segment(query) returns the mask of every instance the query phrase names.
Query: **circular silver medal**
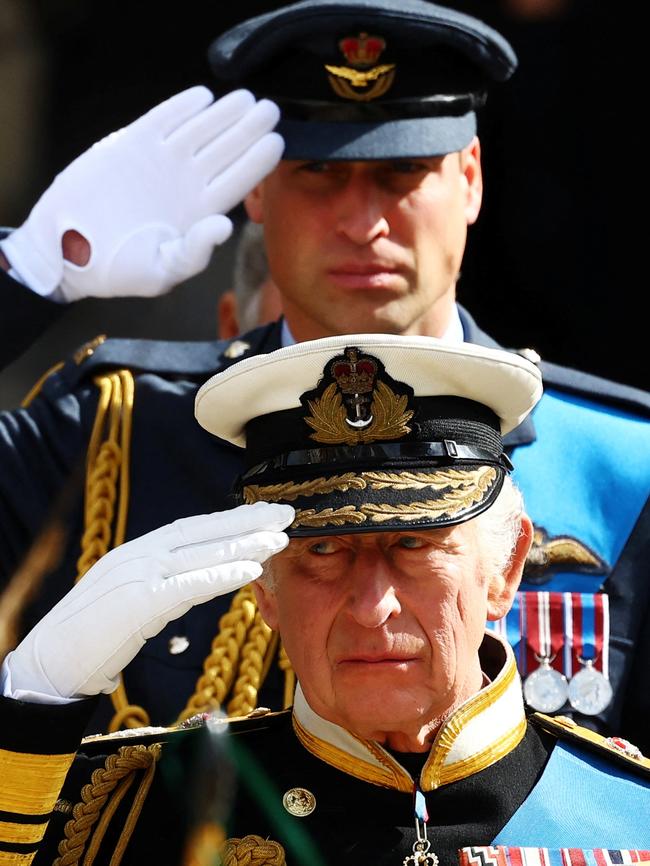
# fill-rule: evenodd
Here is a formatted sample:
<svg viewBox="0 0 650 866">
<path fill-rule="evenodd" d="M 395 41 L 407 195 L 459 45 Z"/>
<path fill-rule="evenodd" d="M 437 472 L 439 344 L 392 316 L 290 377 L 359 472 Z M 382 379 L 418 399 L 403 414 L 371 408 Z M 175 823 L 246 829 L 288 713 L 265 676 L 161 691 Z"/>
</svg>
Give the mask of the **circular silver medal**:
<svg viewBox="0 0 650 866">
<path fill-rule="evenodd" d="M 571 706 L 578 711 L 586 715 L 596 715 L 606 708 L 609 704 L 613 695 L 613 691 L 608 679 L 599 671 L 594 668 L 592 660 L 586 660 L 585 666 L 572 677 L 568 686 L 568 696 Z"/>
<path fill-rule="evenodd" d="M 552 668 L 548 659 L 542 659 L 540 667 L 528 676 L 524 683 L 524 697 L 529 706 L 538 711 L 548 713 L 558 710 L 566 703 L 568 695 L 568 684 L 564 675 Z"/>
</svg>

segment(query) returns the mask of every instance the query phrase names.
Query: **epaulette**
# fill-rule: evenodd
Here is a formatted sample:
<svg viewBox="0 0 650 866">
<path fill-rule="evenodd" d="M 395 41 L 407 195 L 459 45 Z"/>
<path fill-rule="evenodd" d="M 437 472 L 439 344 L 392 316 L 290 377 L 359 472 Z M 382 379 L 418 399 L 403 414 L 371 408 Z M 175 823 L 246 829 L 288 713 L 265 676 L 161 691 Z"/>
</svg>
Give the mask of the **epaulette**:
<svg viewBox="0 0 650 866">
<path fill-rule="evenodd" d="M 276 322 L 255 329 L 241 336 L 225 340 L 205 341 L 176 341 L 143 339 L 109 338 L 102 334 L 86 342 L 64 361 L 57 363 L 43 374 L 24 399 L 22 405 L 27 406 L 47 383 L 57 392 L 61 389 L 73 389 L 83 380 L 101 373 L 126 369 L 135 374 L 149 373 L 172 378 L 178 377 L 195 378 L 201 383 L 214 374 L 245 357 L 274 349 L 279 346 L 280 325 Z"/>
<path fill-rule="evenodd" d="M 249 355 L 259 353 L 274 325 L 265 325 L 242 336 L 226 340 L 204 341 L 183 341 L 113 338 L 109 339 L 101 335 L 86 343 L 74 352 L 66 364 L 64 375 L 68 383 L 72 384 L 87 376 L 111 369 L 128 369 L 136 373 L 154 373 L 164 376 L 181 376 L 205 378 Z"/>
<path fill-rule="evenodd" d="M 596 753 L 604 759 L 614 761 L 628 770 L 640 775 L 646 779 L 650 779 L 650 759 L 642 754 L 636 746 L 621 737 L 615 736 L 604 736 L 576 723 L 573 719 L 566 716 L 557 716 L 553 717 L 540 713 L 534 713 L 529 717 L 531 722 L 545 731 L 575 745 Z"/>
<path fill-rule="evenodd" d="M 554 388 L 586 399 L 604 403 L 646 417 L 650 417 L 650 392 L 593 375 L 544 361 L 539 361 L 537 365 L 541 371 L 545 389 Z M 519 352 L 525 357 L 525 352 Z"/>
</svg>

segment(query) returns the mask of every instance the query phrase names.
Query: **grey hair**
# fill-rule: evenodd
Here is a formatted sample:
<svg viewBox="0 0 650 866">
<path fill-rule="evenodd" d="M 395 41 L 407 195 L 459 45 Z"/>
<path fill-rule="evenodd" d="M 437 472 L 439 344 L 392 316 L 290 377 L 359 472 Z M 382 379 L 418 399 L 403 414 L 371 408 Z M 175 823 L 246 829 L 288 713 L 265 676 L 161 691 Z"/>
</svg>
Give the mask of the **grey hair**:
<svg viewBox="0 0 650 866">
<path fill-rule="evenodd" d="M 258 323 L 260 298 L 260 288 L 269 275 L 268 264 L 264 242 L 264 235 L 262 226 L 250 221 L 244 225 L 240 232 L 236 248 L 233 269 L 233 285 L 240 328 L 243 333 L 254 328 Z"/>
<path fill-rule="evenodd" d="M 506 476 L 501 490 L 493 505 L 476 518 L 480 532 L 480 539 L 482 560 L 489 574 L 504 573 L 512 560 L 517 542 L 521 533 L 521 521 L 524 510 L 523 496 L 510 477 Z"/>
</svg>

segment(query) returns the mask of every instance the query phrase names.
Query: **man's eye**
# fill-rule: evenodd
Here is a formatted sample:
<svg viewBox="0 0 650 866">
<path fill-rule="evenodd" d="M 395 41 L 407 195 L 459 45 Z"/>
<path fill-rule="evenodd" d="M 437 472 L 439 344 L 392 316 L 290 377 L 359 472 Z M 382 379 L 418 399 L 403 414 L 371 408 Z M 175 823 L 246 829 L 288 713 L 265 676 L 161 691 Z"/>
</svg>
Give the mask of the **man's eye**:
<svg viewBox="0 0 650 866">
<path fill-rule="evenodd" d="M 390 167 L 393 172 L 401 174 L 414 174 L 418 172 L 422 172 L 427 170 L 426 166 L 418 162 L 402 160 L 391 162 Z"/>
<path fill-rule="evenodd" d="M 313 162 L 303 163 L 300 167 L 300 171 L 307 173 L 317 174 L 324 173 L 330 168 L 330 164 L 328 162 L 318 161 Z"/>
<path fill-rule="evenodd" d="M 423 547 L 425 543 L 424 540 L 416 536 L 401 536 L 398 541 L 399 546 L 406 549 L 417 549 Z"/>
<path fill-rule="evenodd" d="M 338 546 L 332 541 L 325 540 L 312 544 L 309 548 L 310 552 L 317 555 L 329 555 L 334 553 L 338 550 Z"/>
</svg>

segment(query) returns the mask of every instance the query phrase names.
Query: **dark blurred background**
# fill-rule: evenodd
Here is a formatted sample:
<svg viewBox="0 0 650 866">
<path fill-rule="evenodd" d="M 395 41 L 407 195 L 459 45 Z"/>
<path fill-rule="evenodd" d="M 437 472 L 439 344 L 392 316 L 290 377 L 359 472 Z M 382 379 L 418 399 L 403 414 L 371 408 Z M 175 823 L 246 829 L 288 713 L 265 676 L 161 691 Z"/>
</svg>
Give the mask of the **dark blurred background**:
<svg viewBox="0 0 650 866">
<path fill-rule="evenodd" d="M 520 68 L 510 83 L 494 89 L 481 122 L 486 188 L 483 214 L 471 233 L 458 295 L 482 326 L 506 346 L 535 348 L 544 358 L 641 387 L 649 387 L 647 365 L 640 360 L 647 330 L 636 265 L 642 256 L 632 239 L 636 196 L 640 190 L 635 167 L 639 122 L 624 97 L 641 88 L 629 71 L 631 21 L 619 7 L 601 0 L 457 0 L 448 4 L 476 14 L 498 27 L 511 41 L 520 58 Z M 164 98 L 194 83 L 212 84 L 205 51 L 214 36 L 241 19 L 285 4 L 251 0 L 235 3 L 185 1 L 178 4 L 107 2 L 72 0 L 0 0 L 0 224 L 18 225 L 54 175 L 98 138 L 127 123 Z M 85 301 L 75 305 L 25 355 L 0 374 L 0 409 L 15 405 L 43 371 L 96 334 L 173 339 L 211 339 L 216 331 L 216 297 L 229 285 L 233 240 L 217 250 L 207 271 L 158 300 Z M 239 225 L 244 215 L 238 210 L 232 215 Z"/>
</svg>

